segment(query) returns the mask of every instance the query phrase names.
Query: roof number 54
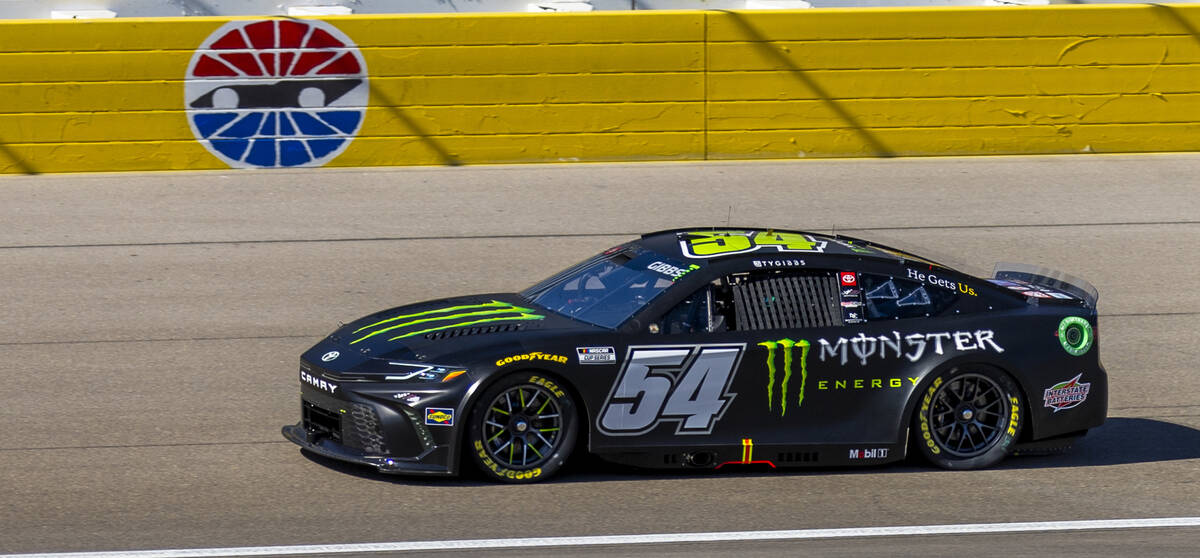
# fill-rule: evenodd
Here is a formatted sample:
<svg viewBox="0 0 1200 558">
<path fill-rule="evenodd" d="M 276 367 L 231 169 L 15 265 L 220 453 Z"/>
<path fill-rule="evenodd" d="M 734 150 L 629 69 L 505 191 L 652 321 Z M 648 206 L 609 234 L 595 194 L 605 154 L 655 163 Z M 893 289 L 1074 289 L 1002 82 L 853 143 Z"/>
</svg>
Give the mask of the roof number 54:
<svg viewBox="0 0 1200 558">
<path fill-rule="evenodd" d="M 640 435 L 650 431 L 661 422 L 678 422 L 676 434 L 708 434 L 736 395 L 728 391 L 746 345 L 708 345 L 653 347 L 633 347 L 606 401 L 598 422 L 598 428 L 608 435 Z"/>
<path fill-rule="evenodd" d="M 706 258 L 755 251 L 761 248 L 772 247 L 778 251 L 791 252 L 823 252 L 826 243 L 804 234 L 767 231 L 698 231 L 686 233 L 680 243 L 683 254 L 690 258 Z"/>
</svg>

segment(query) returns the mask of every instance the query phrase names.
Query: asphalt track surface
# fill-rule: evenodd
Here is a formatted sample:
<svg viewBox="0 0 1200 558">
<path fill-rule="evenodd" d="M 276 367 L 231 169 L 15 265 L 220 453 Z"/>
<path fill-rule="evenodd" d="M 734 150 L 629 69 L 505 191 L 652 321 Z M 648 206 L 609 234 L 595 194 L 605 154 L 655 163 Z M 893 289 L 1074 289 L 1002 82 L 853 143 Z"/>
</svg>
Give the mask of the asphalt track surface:
<svg viewBox="0 0 1200 558">
<path fill-rule="evenodd" d="M 1200 516 L 1200 155 L 1078 156 L 677 164 L 577 165 L 35 176 L 0 179 L 0 553 L 202 548 L 524 537 L 610 535 Z M 339 323 L 384 307 L 452 294 L 517 290 L 589 254 L 651 229 L 725 223 L 829 230 L 928 248 L 943 258 L 987 272 L 997 260 L 1047 265 L 1088 278 L 1101 291 L 1099 346 L 1111 380 L 1110 420 L 1064 456 L 1011 458 L 992 470 L 944 473 L 915 462 L 877 468 L 781 472 L 649 473 L 580 462 L 550 482 L 518 488 L 473 480 L 394 478 L 304 455 L 279 435 L 279 426 L 298 420 L 297 355 Z M 469 552 L 481 556 L 630 555 L 1005 555 L 1192 555 L 1200 541 L 1200 528 L 659 545 Z"/>
</svg>

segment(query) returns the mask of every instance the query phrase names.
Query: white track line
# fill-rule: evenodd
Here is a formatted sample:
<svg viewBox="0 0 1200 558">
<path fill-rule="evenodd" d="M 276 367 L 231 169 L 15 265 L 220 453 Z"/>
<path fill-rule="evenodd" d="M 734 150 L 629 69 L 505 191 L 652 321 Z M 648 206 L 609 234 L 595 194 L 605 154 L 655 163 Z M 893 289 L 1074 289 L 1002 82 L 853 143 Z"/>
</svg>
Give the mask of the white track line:
<svg viewBox="0 0 1200 558">
<path fill-rule="evenodd" d="M 757 531 L 591 536 L 428 541 L 228 548 L 26 554 L 6 554 L 0 558 L 203 558 L 249 556 L 267 556 L 481 549 L 514 549 L 538 547 L 722 542 L 874 537 L 891 536 L 980 534 L 1180 527 L 1200 527 L 1200 517 L 1176 517 L 1169 518 L 1125 519 L 976 524 Z"/>
</svg>

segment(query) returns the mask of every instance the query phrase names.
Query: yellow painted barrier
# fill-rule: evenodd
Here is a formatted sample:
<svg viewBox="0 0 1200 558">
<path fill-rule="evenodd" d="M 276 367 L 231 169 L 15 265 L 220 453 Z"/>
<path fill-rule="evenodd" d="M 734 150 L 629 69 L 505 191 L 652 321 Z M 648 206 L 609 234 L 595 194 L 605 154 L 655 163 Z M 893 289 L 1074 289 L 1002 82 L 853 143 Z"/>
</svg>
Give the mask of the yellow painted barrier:
<svg viewBox="0 0 1200 558">
<path fill-rule="evenodd" d="M 0 173 L 582 161 L 1165 151 L 1200 149 L 1200 5 L 1058 5 L 1039 7 L 853 9 L 528 14 L 351 16 L 316 19 L 248 18 L 188 18 L 0 22 Z"/>
</svg>

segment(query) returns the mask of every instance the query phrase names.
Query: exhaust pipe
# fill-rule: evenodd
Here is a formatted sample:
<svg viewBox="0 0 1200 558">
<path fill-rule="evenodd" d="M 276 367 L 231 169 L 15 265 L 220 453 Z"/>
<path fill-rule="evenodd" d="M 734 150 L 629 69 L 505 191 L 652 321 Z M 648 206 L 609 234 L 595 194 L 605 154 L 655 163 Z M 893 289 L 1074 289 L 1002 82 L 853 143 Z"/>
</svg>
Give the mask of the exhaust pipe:
<svg viewBox="0 0 1200 558">
<path fill-rule="evenodd" d="M 684 453 L 684 465 L 692 467 L 711 467 L 715 463 L 716 453 L 709 451 L 701 451 L 697 452 Z"/>
</svg>

